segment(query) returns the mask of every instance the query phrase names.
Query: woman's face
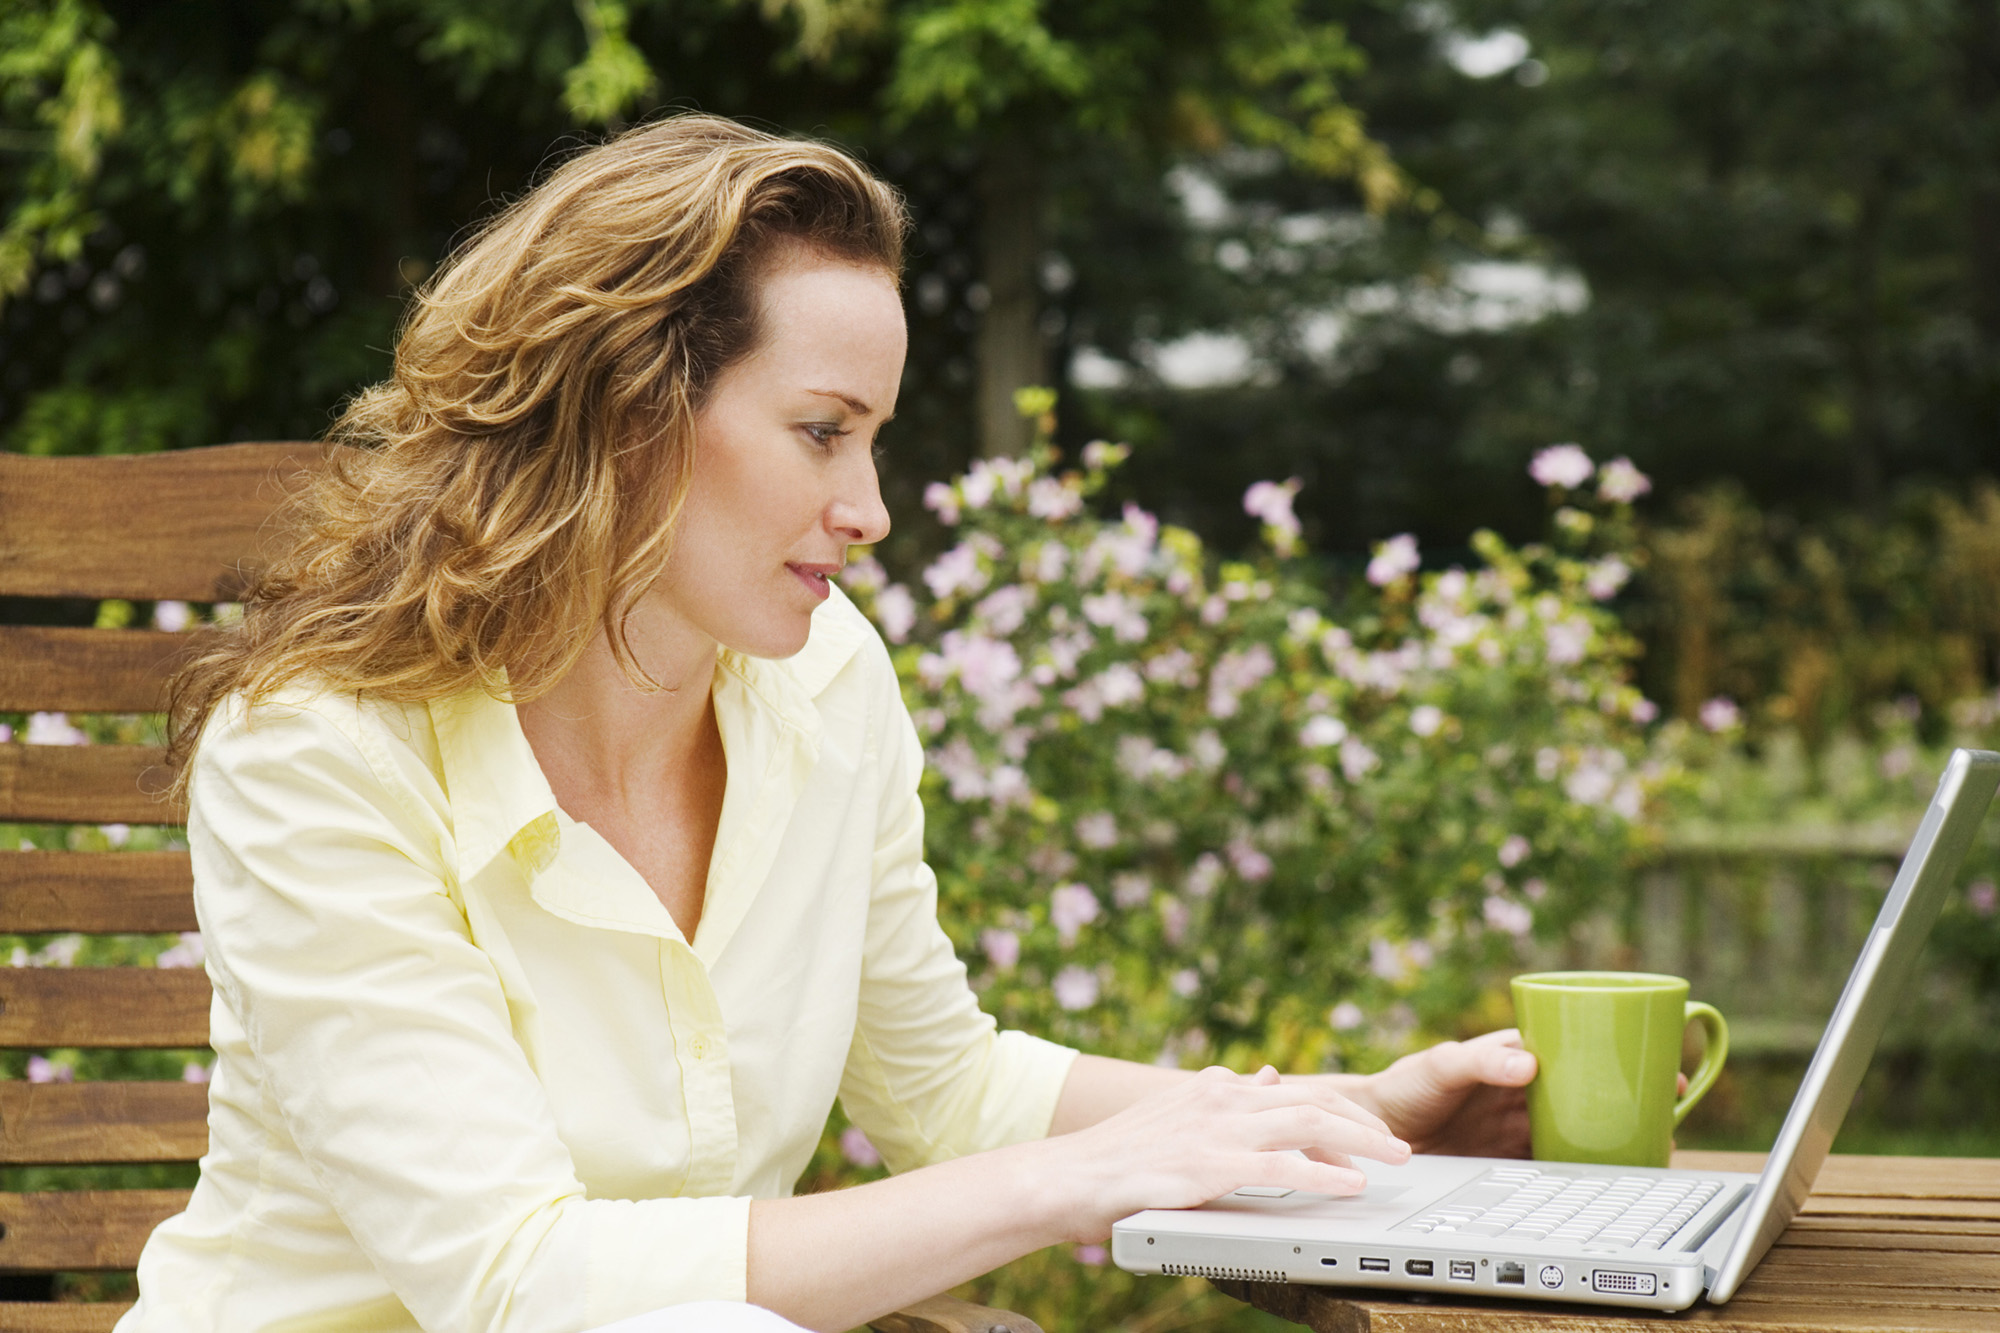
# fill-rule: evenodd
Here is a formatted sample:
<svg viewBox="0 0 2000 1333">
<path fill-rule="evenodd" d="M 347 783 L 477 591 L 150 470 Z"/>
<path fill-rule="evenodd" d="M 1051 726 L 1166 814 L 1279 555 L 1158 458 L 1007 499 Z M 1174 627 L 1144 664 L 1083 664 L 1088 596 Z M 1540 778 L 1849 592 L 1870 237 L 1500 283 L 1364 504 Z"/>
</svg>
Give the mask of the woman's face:
<svg viewBox="0 0 2000 1333">
<path fill-rule="evenodd" d="M 851 545 L 876 543 L 888 532 L 889 518 L 880 496 L 873 454 L 875 435 L 894 410 L 908 341 L 899 294 L 886 272 L 797 250 L 774 261 L 759 282 L 761 341 L 753 351 L 721 374 L 697 420 L 693 474 L 670 560 L 653 593 L 685 624 L 729 648 L 766 659 L 791 656 L 806 643 L 812 616 Z"/>
</svg>

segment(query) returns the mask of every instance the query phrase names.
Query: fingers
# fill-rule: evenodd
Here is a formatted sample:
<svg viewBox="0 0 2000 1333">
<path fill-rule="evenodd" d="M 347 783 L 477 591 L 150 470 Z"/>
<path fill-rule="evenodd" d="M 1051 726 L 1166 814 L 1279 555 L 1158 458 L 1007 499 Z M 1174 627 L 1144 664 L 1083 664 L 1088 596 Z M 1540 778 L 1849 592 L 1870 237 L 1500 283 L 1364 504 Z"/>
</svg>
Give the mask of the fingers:
<svg viewBox="0 0 2000 1333">
<path fill-rule="evenodd" d="M 1247 1118 L 1244 1145 L 1260 1151 L 1302 1150 L 1311 1153 L 1357 1155 L 1395 1165 L 1409 1160 L 1411 1146 L 1384 1130 L 1379 1130 L 1316 1105 L 1297 1104 L 1264 1109 Z"/>
<path fill-rule="evenodd" d="M 1536 1057 L 1521 1048 L 1521 1038 L 1517 1029 L 1506 1029 L 1488 1033 L 1464 1042 L 1441 1044 L 1431 1050 L 1437 1075 L 1441 1081 L 1452 1084 L 1484 1083 L 1507 1087 L 1524 1086 L 1533 1080 L 1537 1071 Z"/>
</svg>

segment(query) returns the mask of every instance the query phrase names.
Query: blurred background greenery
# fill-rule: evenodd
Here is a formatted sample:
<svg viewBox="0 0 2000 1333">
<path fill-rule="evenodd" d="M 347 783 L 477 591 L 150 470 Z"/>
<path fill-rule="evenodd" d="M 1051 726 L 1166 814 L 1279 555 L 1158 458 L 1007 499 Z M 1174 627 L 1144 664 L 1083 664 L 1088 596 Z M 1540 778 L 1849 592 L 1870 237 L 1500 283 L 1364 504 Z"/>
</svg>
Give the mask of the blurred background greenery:
<svg viewBox="0 0 2000 1333">
<path fill-rule="evenodd" d="M 1106 516 L 1133 500 L 1229 557 L 1254 554 L 1260 526 L 1239 501 L 1253 480 L 1295 477 L 1311 578 L 1346 587 L 1384 538 L 1413 533 L 1429 568 L 1477 563 L 1471 533 L 1527 543 L 1548 529 L 1550 501 L 1525 470 L 1535 452 L 1568 439 L 1651 474 L 1625 552 L 1637 575 L 1607 603 L 1638 644 L 1634 682 L 1663 708 L 1643 752 L 1663 773 L 1624 868 L 1590 887 L 1592 911 L 1523 943 L 1523 961 L 1618 961 L 1678 969 L 1748 1025 L 1726 1082 L 1687 1126 L 1684 1143 L 1766 1145 L 1847 958 L 1950 742 L 1994 744 L 2000 639 L 2000 5 L 1990 0 L 1653 0 L 500 0 L 244 0 L 230 4 L 0 0 L 0 447 L 37 454 L 120 453 L 319 434 L 346 393 L 383 375 L 402 305 L 467 231 L 575 146 L 653 116 L 691 107 L 843 142 L 906 192 L 918 222 L 907 280 L 913 354 L 882 466 L 898 531 L 877 555 L 907 578 L 951 540 L 919 507 L 926 485 L 1027 445 L 1013 390 L 1044 383 L 1061 392 L 1055 440 L 1071 458 L 1097 436 L 1133 446 L 1092 504 Z M 2000 1153 L 2000 923 L 1987 866 L 1939 933 L 1920 996 L 1872 1074 L 1842 1147 Z M 1093 1304 L 1125 1279 L 1061 1255 L 986 1288 L 1063 1326 L 1170 1328 L 1221 1316 L 1198 1292 Z M 1507 1020 L 1475 976 L 1405 1035 L 1411 1041 Z M 99 606 L 0 603 L 0 620 L 95 620 Z M 78 962 L 50 940 L 23 940 L 24 961 Z M 853 1175 L 830 1133 L 821 1181 Z"/>
</svg>

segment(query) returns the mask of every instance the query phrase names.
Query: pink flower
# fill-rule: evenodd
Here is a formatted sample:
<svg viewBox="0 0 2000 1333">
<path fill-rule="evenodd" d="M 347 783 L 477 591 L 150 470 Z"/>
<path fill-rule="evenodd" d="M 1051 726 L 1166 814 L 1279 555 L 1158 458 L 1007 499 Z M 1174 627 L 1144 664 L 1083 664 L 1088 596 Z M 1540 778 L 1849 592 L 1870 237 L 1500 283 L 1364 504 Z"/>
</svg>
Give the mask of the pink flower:
<svg viewBox="0 0 2000 1333">
<path fill-rule="evenodd" d="M 1274 656 L 1266 645 L 1254 642 L 1248 649 L 1224 653 L 1211 670 L 1208 698 L 1208 709 L 1211 715 L 1221 719 L 1231 717 L 1238 711 L 1240 695 L 1272 674 L 1276 667 Z"/>
<path fill-rule="evenodd" d="M 1101 905 L 1094 893 L 1085 885 L 1073 883 L 1057 887 L 1051 898 L 1050 919 L 1065 946 L 1073 944 L 1082 927 L 1098 919 L 1101 914 Z"/>
<path fill-rule="evenodd" d="M 1094 812 L 1077 819 L 1075 826 L 1075 832 L 1078 842 L 1088 849 L 1101 850 L 1115 846 L 1119 839 L 1118 827 L 1113 816 L 1107 812 Z"/>
<path fill-rule="evenodd" d="M 1509 836 L 1502 844 L 1498 851 L 1497 858 L 1504 868 L 1512 869 L 1528 857 L 1532 851 L 1532 846 L 1526 838 L 1517 834 Z"/>
<path fill-rule="evenodd" d="M 1053 522 L 1060 522 L 1080 512 L 1083 506 L 1082 497 L 1075 488 L 1055 479 L 1043 477 L 1032 482 L 1028 489 L 1028 512 L 1032 516 Z"/>
<path fill-rule="evenodd" d="M 211 1069 L 207 1066 L 193 1062 L 188 1062 L 183 1065 L 182 1082 L 194 1084 L 207 1083 L 211 1080 Z"/>
<path fill-rule="evenodd" d="M 848 1162 L 859 1168 L 871 1169 L 880 1165 L 882 1160 L 879 1152 L 859 1127 L 850 1126 L 842 1131 L 839 1140 L 841 1151 Z"/>
<path fill-rule="evenodd" d="M 1088 1008 L 1097 1003 L 1100 992 L 1099 981 L 1093 972 L 1071 964 L 1058 972 L 1052 983 L 1052 991 L 1058 1006 L 1067 1011 L 1076 1011 Z"/>
<path fill-rule="evenodd" d="M 1302 484 L 1298 478 L 1292 478 L 1281 484 L 1268 481 L 1259 481 L 1252 484 L 1245 493 L 1243 503 L 1245 512 L 1262 520 L 1268 538 L 1279 554 L 1287 556 L 1296 550 L 1302 527 L 1293 510 L 1293 501 Z"/>
<path fill-rule="evenodd" d="M 56 1065 L 43 1056 L 36 1053 L 28 1058 L 26 1069 L 26 1080 L 31 1083 L 69 1083 L 74 1081 L 74 1070 L 67 1066 Z"/>
<path fill-rule="evenodd" d="M 1185 877 L 1184 886 L 1189 896 L 1199 899 L 1208 897 L 1219 886 L 1226 874 L 1222 861 L 1214 853 L 1202 853 L 1196 860 Z"/>
<path fill-rule="evenodd" d="M 1580 447 L 1572 443 L 1552 445 L 1540 451 L 1533 458 L 1528 469 L 1533 480 L 1545 487 L 1559 487 L 1574 489 L 1587 481 L 1595 470 L 1594 464 Z"/>
<path fill-rule="evenodd" d="M 891 643 L 903 643 L 917 620 L 917 611 L 914 599 L 907 587 L 899 583 L 884 587 L 874 600 L 875 620 Z"/>
<path fill-rule="evenodd" d="M 1491 928 L 1516 937 L 1524 936 L 1532 929 L 1533 914 L 1526 906 L 1498 896 L 1489 896 L 1483 901 L 1482 912 L 1485 923 Z"/>
<path fill-rule="evenodd" d="M 1711 732 L 1718 733 L 1734 729 L 1741 724 L 1741 713 L 1734 701 L 1724 696 L 1717 696 L 1702 704 L 1697 714 L 1702 726 Z"/>
<path fill-rule="evenodd" d="M 1442 727 L 1445 716 L 1441 709 L 1429 704 L 1422 704 L 1411 711 L 1409 722 L 1411 731 L 1420 738 L 1427 738 L 1437 733 Z"/>
<path fill-rule="evenodd" d="M 1421 561 L 1417 542 L 1412 534 L 1405 533 L 1394 536 L 1378 545 L 1366 571 L 1366 578 L 1373 585 L 1385 587 L 1414 572 L 1419 568 Z"/>
<path fill-rule="evenodd" d="M 944 553 L 924 571 L 923 577 L 933 596 L 942 600 L 959 592 L 976 593 L 987 587 L 990 577 L 980 566 L 978 552 L 971 543 L 960 543 Z"/>
<path fill-rule="evenodd" d="M 1968 887 L 1966 896 L 1968 905 L 1975 914 L 1982 916 L 1992 916 L 2000 905 L 2000 888 L 1996 888 L 1995 882 L 1989 879 L 1976 882 Z"/>
<path fill-rule="evenodd" d="M 1343 773 L 1349 783 L 1358 783 L 1381 764 L 1379 757 L 1370 747 L 1351 735 L 1340 744 L 1339 756 Z"/>
<path fill-rule="evenodd" d="M 1149 625 L 1137 601 L 1115 593 L 1083 597 L 1081 605 L 1086 620 L 1095 625 L 1112 629 L 1114 637 L 1120 642 L 1131 643 L 1143 642 L 1148 635 Z"/>
<path fill-rule="evenodd" d="M 1551 665 L 1571 665 L 1582 662 L 1587 654 L 1592 632 L 1590 623 L 1578 618 L 1570 618 L 1546 625 L 1544 635 L 1547 660 Z"/>
<path fill-rule="evenodd" d="M 1243 839 L 1231 842 L 1226 849 L 1231 865 L 1239 876 L 1250 882 L 1259 882 L 1271 876 L 1274 867 L 1270 857 Z"/>
<path fill-rule="evenodd" d="M 186 602 L 174 600 L 161 600 L 154 605 L 154 624 L 157 629 L 168 632 L 180 632 L 186 629 L 192 620 L 191 610 Z"/>
<path fill-rule="evenodd" d="M 89 744 L 88 737 L 68 720 L 65 712 L 37 712 L 30 714 L 23 740 L 30 745 L 80 746 Z"/>
<path fill-rule="evenodd" d="M 960 521 L 961 513 L 957 494 L 953 487 L 943 482 L 932 482 L 926 488 L 923 498 L 924 507 L 936 513 L 941 523 L 951 527 Z"/>
<path fill-rule="evenodd" d="M 1338 744 L 1348 736 L 1348 727 L 1339 719 L 1322 714 L 1308 719 L 1299 732 L 1299 744 L 1309 748 L 1323 748 Z"/>
<path fill-rule="evenodd" d="M 1084 1244 L 1074 1247 L 1073 1258 L 1080 1264 L 1092 1267 L 1101 1267 L 1109 1260 L 1108 1252 L 1104 1246 L 1096 1244 Z"/>
<path fill-rule="evenodd" d="M 1001 928 L 990 928 L 983 931 L 980 936 L 981 949 L 992 964 L 1001 972 L 1011 971 L 1018 963 L 1021 948 L 1018 935 L 1014 931 Z"/>
<path fill-rule="evenodd" d="M 990 593 L 977 604 L 974 612 L 984 620 L 992 633 L 1002 636 L 1010 635 L 1022 625 L 1035 602 L 1035 593 L 1018 584 L 1008 584 Z"/>
<path fill-rule="evenodd" d="M 1660 709 L 1656 703 L 1641 696 L 1630 706 L 1629 713 L 1632 720 L 1642 725 L 1649 724 L 1658 718 Z"/>
<path fill-rule="evenodd" d="M 1621 456 L 1603 465 L 1599 472 L 1598 497 L 1612 503 L 1629 503 L 1653 489 L 1651 480 L 1625 457 Z"/>
<path fill-rule="evenodd" d="M 1154 889 L 1150 877 L 1141 872 L 1125 871 L 1113 876 L 1113 898 L 1117 906 L 1124 909 L 1143 907 L 1151 898 Z"/>
<path fill-rule="evenodd" d="M 1599 601 L 1607 600 L 1616 594 L 1630 578 L 1632 571 L 1630 566 L 1622 559 L 1612 556 L 1591 566 L 1585 577 L 1585 590 L 1590 597 Z"/>
<path fill-rule="evenodd" d="M 1170 979 L 1170 987 L 1178 995 L 1184 998 L 1192 997 L 1200 989 L 1200 978 L 1198 972 L 1190 968 L 1176 971 Z"/>
<path fill-rule="evenodd" d="M 1331 1009 L 1328 1018 L 1329 1024 L 1335 1031 L 1350 1031 L 1361 1026 L 1365 1019 L 1365 1014 L 1359 1006 L 1351 1001 L 1342 1001 Z"/>
</svg>

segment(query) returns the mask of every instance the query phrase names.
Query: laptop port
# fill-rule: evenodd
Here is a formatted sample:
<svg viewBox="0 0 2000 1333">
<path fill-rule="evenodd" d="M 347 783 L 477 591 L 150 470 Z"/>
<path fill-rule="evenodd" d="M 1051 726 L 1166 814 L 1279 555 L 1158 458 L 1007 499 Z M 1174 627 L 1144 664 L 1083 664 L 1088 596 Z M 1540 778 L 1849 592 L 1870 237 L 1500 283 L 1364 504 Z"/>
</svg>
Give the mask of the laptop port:
<svg viewBox="0 0 2000 1333">
<path fill-rule="evenodd" d="M 1476 1267 L 1472 1260 L 1451 1260 L 1449 1264 L 1449 1276 L 1452 1281 L 1476 1281 Z"/>
<path fill-rule="evenodd" d="M 1404 1267 L 1407 1275 L 1420 1277 L 1432 1277 L 1434 1273 L 1433 1261 L 1425 1259 L 1411 1259 L 1406 1261 Z"/>
<path fill-rule="evenodd" d="M 1525 1285 L 1525 1268 L 1521 1263 L 1504 1261 L 1496 1264 L 1495 1280 L 1498 1285 Z"/>
<path fill-rule="evenodd" d="M 1359 1259 L 1359 1267 L 1362 1272 L 1389 1272 L 1391 1268 L 1390 1260 L 1383 1258 L 1374 1258 L 1364 1257 Z"/>
<path fill-rule="evenodd" d="M 1594 1291 L 1601 1293 L 1653 1296 L 1657 1293 L 1657 1280 L 1655 1274 L 1647 1273 L 1593 1270 L 1591 1274 L 1591 1286 Z"/>
</svg>

